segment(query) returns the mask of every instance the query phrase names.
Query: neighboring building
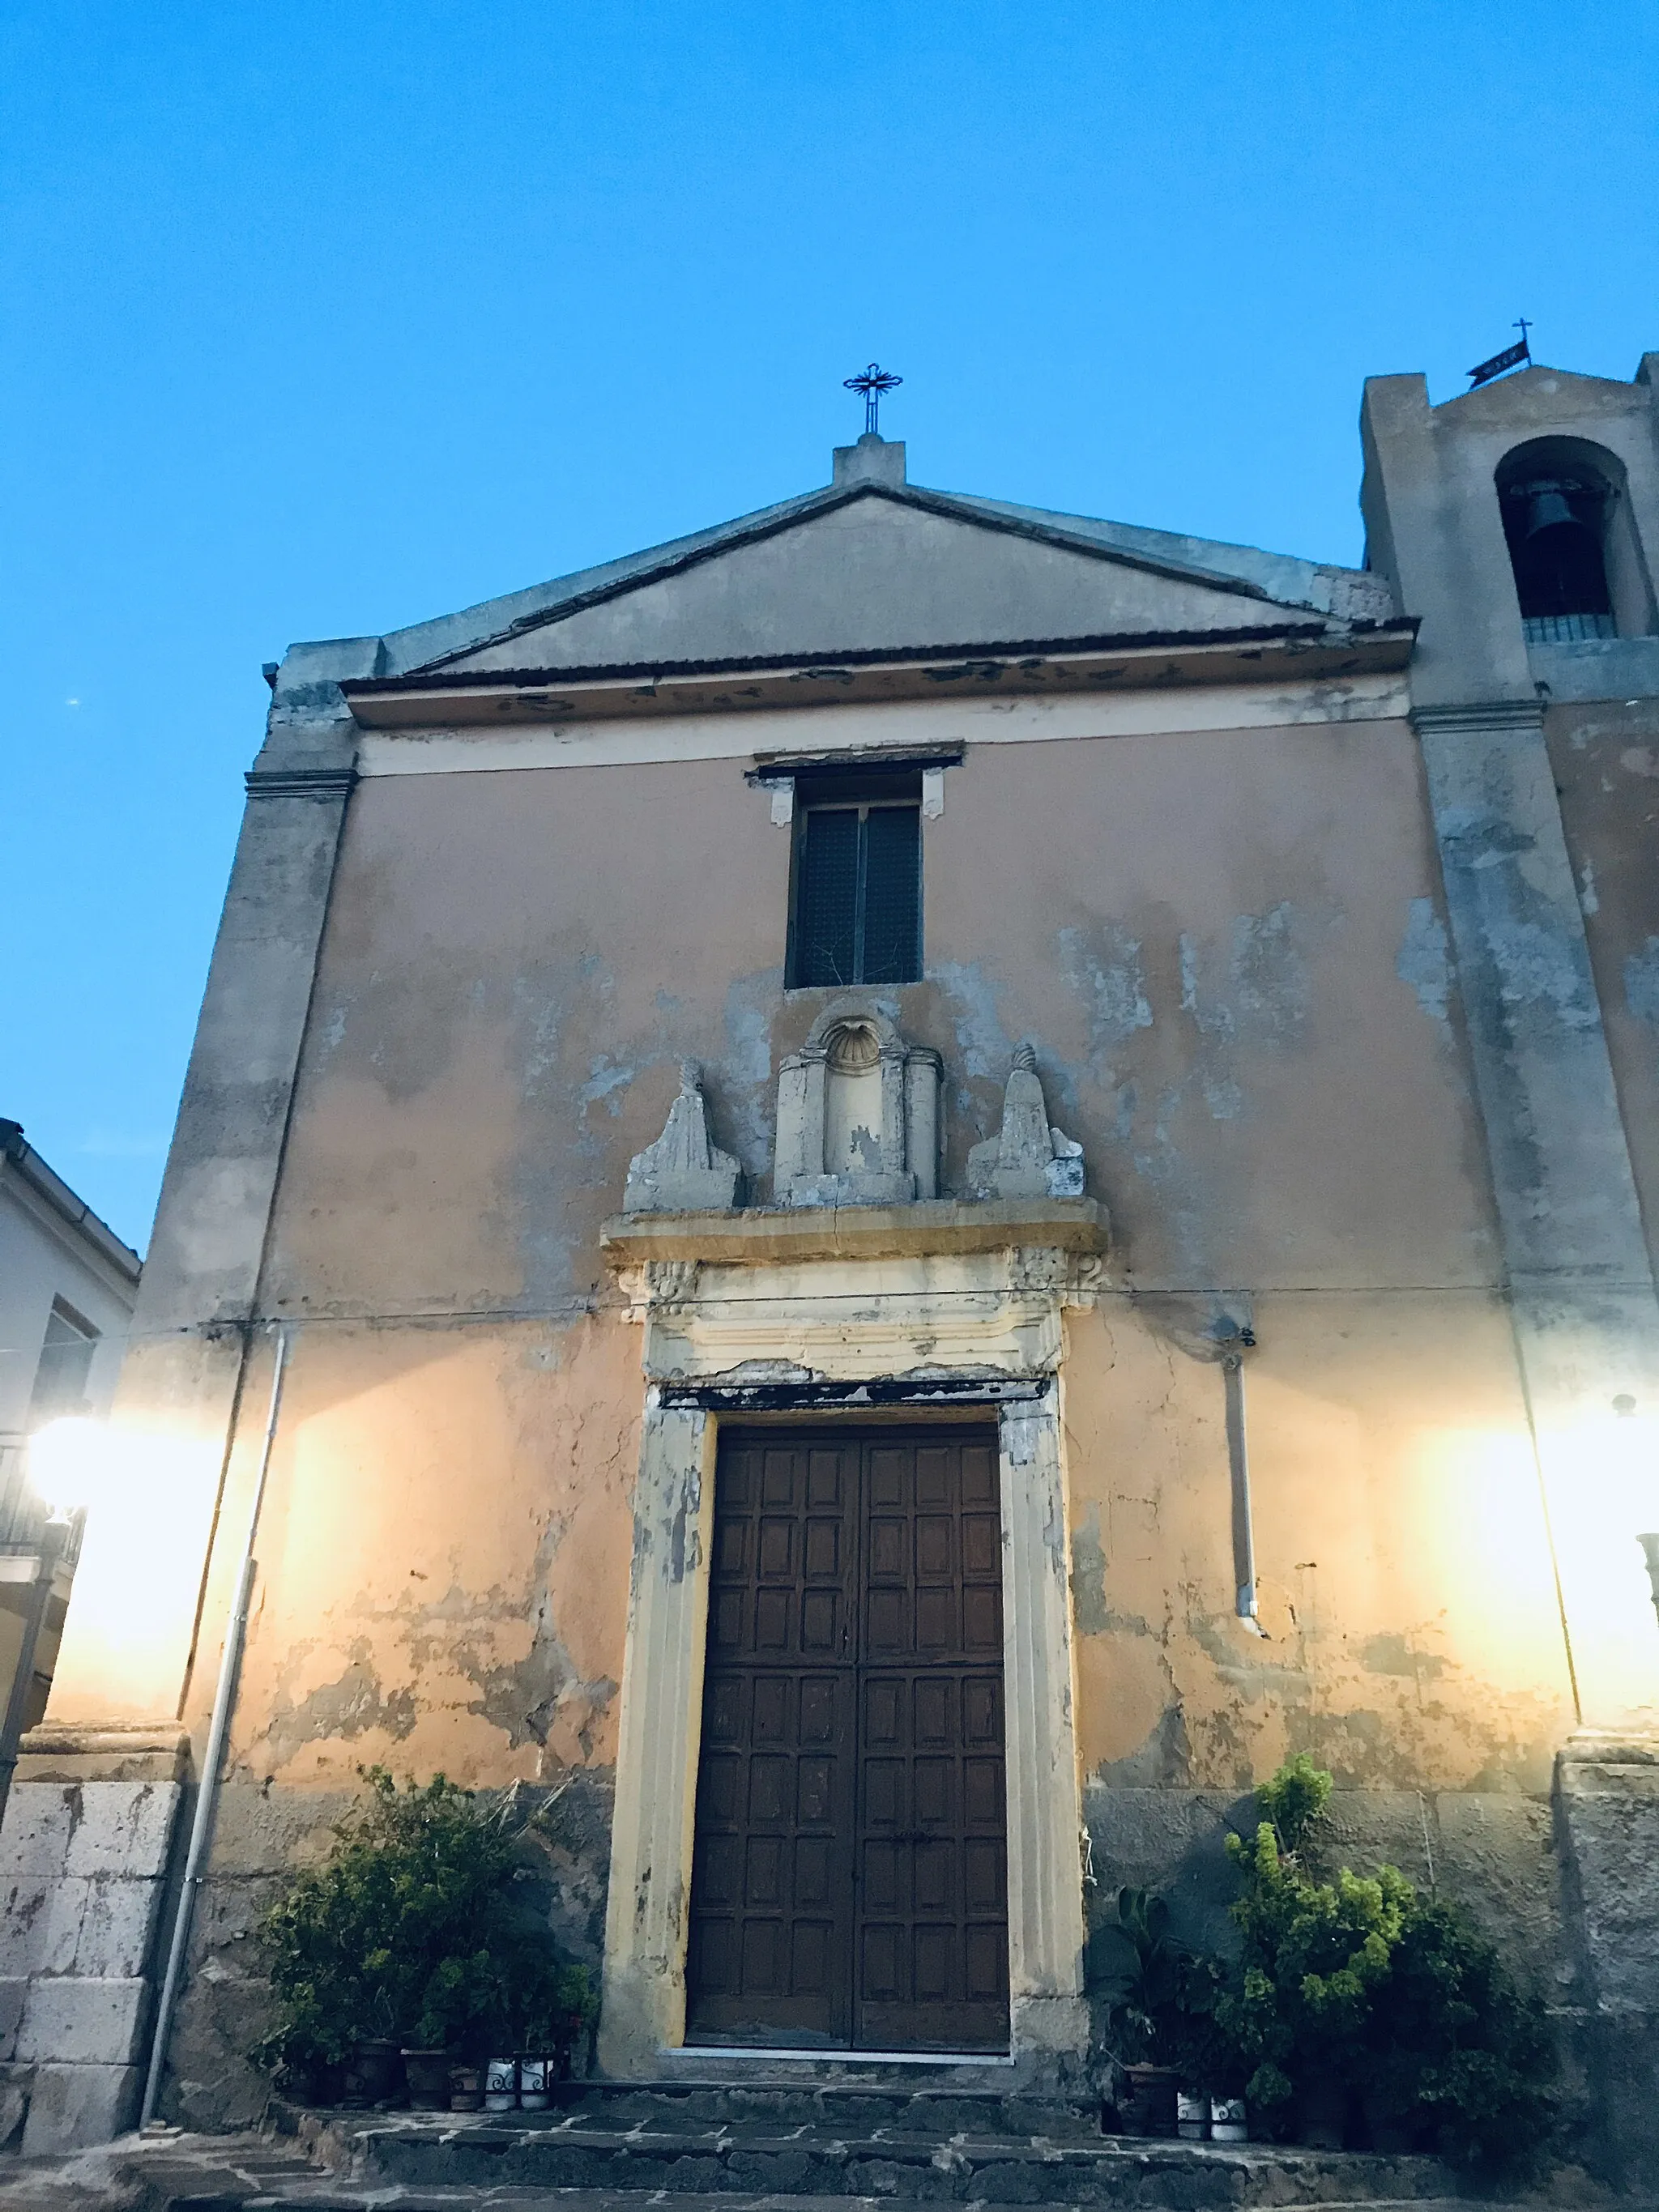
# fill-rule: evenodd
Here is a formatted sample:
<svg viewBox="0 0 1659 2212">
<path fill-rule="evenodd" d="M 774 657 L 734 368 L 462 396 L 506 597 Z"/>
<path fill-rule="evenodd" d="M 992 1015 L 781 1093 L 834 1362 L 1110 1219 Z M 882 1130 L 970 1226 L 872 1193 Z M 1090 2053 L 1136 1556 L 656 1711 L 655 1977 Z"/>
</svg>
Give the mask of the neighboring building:
<svg viewBox="0 0 1659 2212">
<path fill-rule="evenodd" d="M 27 1481 L 26 1444 L 30 1432 L 59 1415 L 105 1414 L 112 1399 L 141 1273 L 141 1261 L 51 1169 L 26 1140 L 21 1123 L 0 1117 L 0 1712 L 15 1676 L 24 1621 L 36 1577 L 43 1510 Z M 72 1557 L 58 1567 L 56 1592 L 35 1662 L 39 1691 L 27 1711 L 26 1725 L 37 1722 L 44 1710 L 73 1571 Z"/>
<path fill-rule="evenodd" d="M 75 1611 L 25 1792 L 108 1791 L 108 1868 L 149 1930 L 190 1760 L 198 1759 L 264 1437 L 277 1331 L 290 1347 L 256 1547 L 259 1577 L 167 2109 L 210 2124 L 253 2112 L 252 1923 L 273 1873 L 337 1810 L 362 1764 L 561 1790 L 558 1925 L 605 1967 L 601 2063 L 621 2075 L 672 2073 L 684 2045 L 1011 2052 L 1020 2081 L 1075 2080 L 1090 2063 L 1087 1922 L 1123 1880 L 1165 1884 L 1189 1929 L 1217 1924 L 1227 1809 L 1294 1748 L 1335 1770 L 1343 1832 L 1466 1899 L 1547 1994 L 1589 2085 L 1577 2124 L 1609 2170 L 1653 2136 L 1659 2024 L 1659 1637 L 1637 1538 L 1659 1526 L 1659 1338 L 1650 1231 L 1658 1220 L 1659 355 L 1628 385 L 1536 368 L 1435 408 L 1416 375 L 1366 387 L 1364 571 L 911 485 L 902 446 L 868 436 L 836 453 L 832 484 L 734 523 L 406 631 L 293 647 L 277 671 L 117 1413 L 179 1468 L 143 1620 L 116 1617 L 126 1526 L 89 1524 L 83 1569 L 111 1598 Z M 64 2050 L 19 2049 L 32 2148 L 112 2126 L 131 2107 L 155 1963 L 138 1939 L 57 1987 Z"/>
</svg>

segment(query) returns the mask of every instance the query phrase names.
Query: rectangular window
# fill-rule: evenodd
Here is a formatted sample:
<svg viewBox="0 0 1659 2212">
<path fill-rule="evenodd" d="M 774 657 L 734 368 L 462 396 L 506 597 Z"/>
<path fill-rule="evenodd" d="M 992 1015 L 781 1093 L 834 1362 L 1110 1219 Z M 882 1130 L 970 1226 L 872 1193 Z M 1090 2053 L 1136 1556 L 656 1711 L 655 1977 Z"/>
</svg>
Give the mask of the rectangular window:
<svg viewBox="0 0 1659 2212">
<path fill-rule="evenodd" d="M 828 776 L 798 779 L 794 894 L 788 976 L 792 987 L 899 983 L 921 978 L 921 866 L 920 772 L 850 778 Z"/>
<path fill-rule="evenodd" d="M 85 1411 L 91 1364 L 100 1333 L 60 1298 L 54 1298 L 35 1375 L 27 1423 L 31 1431 L 59 1416 L 80 1414 Z"/>
</svg>

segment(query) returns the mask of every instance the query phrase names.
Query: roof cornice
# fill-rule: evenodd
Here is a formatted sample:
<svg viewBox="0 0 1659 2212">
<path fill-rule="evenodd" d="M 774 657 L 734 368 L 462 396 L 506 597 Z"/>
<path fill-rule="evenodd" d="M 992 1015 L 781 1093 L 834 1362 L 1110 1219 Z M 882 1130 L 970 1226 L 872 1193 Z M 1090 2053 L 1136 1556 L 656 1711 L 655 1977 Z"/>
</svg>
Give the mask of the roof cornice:
<svg viewBox="0 0 1659 2212">
<path fill-rule="evenodd" d="M 1398 671 L 1409 665 L 1416 621 L 1345 623 L 1314 618 L 1218 631 L 1163 633 L 923 647 L 736 660 L 507 670 L 425 670 L 403 676 L 346 680 L 340 688 L 357 723 L 365 728 L 392 729 L 573 721 L 836 704 L 997 690 L 1009 694 L 1164 689 L 1182 685 L 1328 678 Z"/>
<path fill-rule="evenodd" d="M 20 1123 L 0 1120 L 0 1185 L 9 1182 L 29 1210 L 52 1227 L 62 1241 L 75 1249 L 84 1263 L 106 1268 L 129 1297 L 138 1280 L 143 1265 L 138 1254 L 125 1244 L 47 1164 L 24 1137 Z"/>
</svg>

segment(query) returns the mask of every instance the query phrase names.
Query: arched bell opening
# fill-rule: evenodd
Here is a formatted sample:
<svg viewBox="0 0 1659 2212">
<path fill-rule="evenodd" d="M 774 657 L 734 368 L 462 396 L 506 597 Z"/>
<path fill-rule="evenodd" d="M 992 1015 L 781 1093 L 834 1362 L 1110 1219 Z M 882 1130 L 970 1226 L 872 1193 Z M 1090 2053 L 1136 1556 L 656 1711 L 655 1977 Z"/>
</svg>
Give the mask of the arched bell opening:
<svg viewBox="0 0 1659 2212">
<path fill-rule="evenodd" d="M 1614 456 L 1576 438 L 1534 440 L 1507 454 L 1497 471 L 1496 483 L 1523 628 L 1528 643 L 1559 643 L 1642 633 L 1650 628 L 1652 599 L 1624 495 L 1623 471 Z"/>
</svg>

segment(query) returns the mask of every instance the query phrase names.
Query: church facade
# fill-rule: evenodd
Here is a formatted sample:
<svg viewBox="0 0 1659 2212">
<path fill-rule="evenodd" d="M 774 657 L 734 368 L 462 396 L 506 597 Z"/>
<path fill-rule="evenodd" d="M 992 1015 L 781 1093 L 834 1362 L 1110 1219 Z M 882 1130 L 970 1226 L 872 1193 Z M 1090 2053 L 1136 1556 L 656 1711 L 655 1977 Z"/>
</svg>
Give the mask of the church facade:
<svg viewBox="0 0 1659 2212">
<path fill-rule="evenodd" d="M 374 1763 L 548 1798 L 550 1911 L 604 1978 L 599 2064 L 644 2080 L 736 2051 L 997 2061 L 1031 2082 L 1080 2081 L 1092 2063 L 1089 1930 L 1121 1881 L 1161 1885 L 1194 1934 L 1221 1923 L 1224 1832 L 1249 1788 L 1297 1749 L 1333 1770 L 1344 1847 L 1463 1897 L 1555 2009 L 1588 2133 L 1614 2162 L 1654 2109 L 1659 1632 L 1641 1538 L 1659 1528 L 1659 355 L 1627 385 L 1536 368 L 1436 407 L 1415 375 L 1366 388 L 1362 570 L 914 486 L 902 446 L 871 434 L 836 453 L 830 486 L 686 539 L 391 635 L 293 647 L 273 690 L 118 1405 L 117 1433 L 167 1487 L 166 1534 L 131 1591 L 137 1490 L 93 1513 L 51 1706 L 19 1775 L 42 1837 L 74 1791 L 106 1836 L 35 1853 L 40 1915 L 78 1878 L 125 1899 L 125 1948 L 20 1952 L 7 1964 L 32 2148 L 112 2129 L 133 2110 L 225 1636 L 252 1528 L 252 1596 L 162 2108 L 214 2124 L 258 2109 L 256 1914 Z"/>
</svg>

